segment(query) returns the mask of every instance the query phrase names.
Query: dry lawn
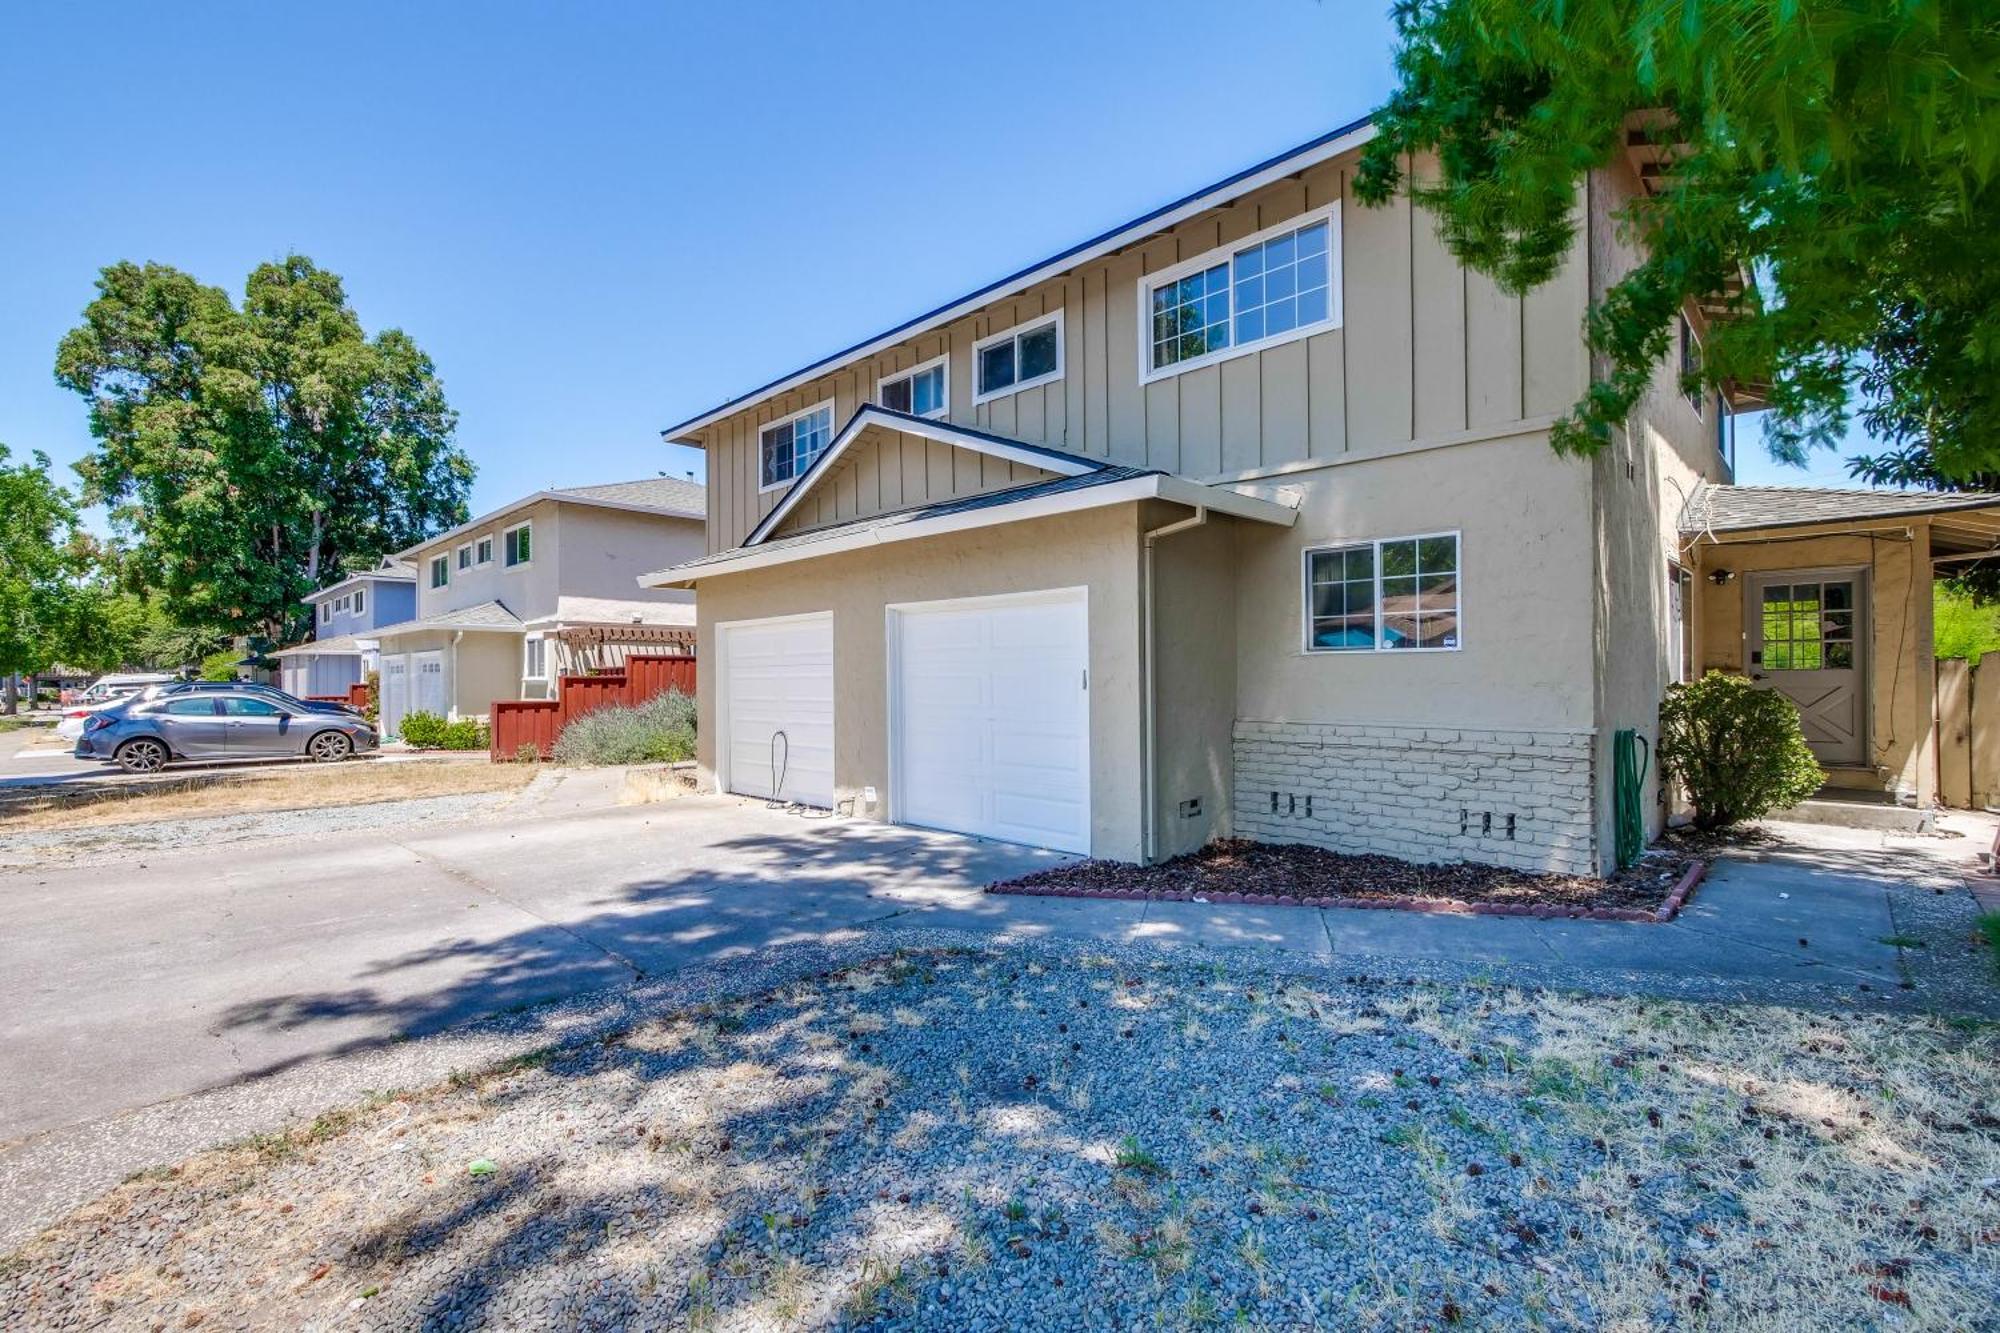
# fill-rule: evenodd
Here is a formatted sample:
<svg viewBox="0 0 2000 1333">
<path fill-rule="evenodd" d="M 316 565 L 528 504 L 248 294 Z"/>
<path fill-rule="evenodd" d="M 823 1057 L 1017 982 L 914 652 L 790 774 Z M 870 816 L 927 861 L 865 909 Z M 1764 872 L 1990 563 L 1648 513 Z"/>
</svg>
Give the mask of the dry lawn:
<svg viewBox="0 0 2000 1333">
<path fill-rule="evenodd" d="M 336 766 L 250 769 L 149 783 L 90 783 L 67 787 L 25 789 L 0 795 L 0 835 L 245 813 L 324 808 L 511 790 L 525 786 L 539 770 L 535 766 L 457 761 L 400 762 L 356 761 Z"/>
</svg>

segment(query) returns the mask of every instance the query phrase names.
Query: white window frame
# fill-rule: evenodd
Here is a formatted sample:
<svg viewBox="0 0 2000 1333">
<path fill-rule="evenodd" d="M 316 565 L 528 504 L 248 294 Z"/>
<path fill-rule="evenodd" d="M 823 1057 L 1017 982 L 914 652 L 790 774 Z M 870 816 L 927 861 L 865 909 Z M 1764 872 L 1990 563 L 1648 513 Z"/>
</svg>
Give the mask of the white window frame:
<svg viewBox="0 0 2000 1333">
<path fill-rule="evenodd" d="M 1341 206 L 1337 203 L 1301 213 L 1250 235 L 1226 243 L 1164 269 L 1143 275 L 1137 283 L 1137 318 L 1136 340 L 1140 381 L 1142 385 L 1344 327 Z M 1328 225 L 1328 316 L 1323 320 L 1238 345 L 1234 339 L 1236 317 L 1233 254 L 1287 233 L 1325 221 Z M 1155 289 L 1220 263 L 1230 264 L 1228 280 L 1230 346 L 1156 369 L 1152 367 L 1151 308 Z"/>
<path fill-rule="evenodd" d="M 801 409 L 759 424 L 756 429 L 756 450 L 752 461 L 759 481 L 758 494 L 764 494 L 788 488 L 817 460 L 817 454 L 804 467 L 787 478 L 765 485 L 762 478 L 763 439 L 766 433 L 776 428 L 823 410 L 828 411 L 829 423 L 828 447 L 831 447 L 838 433 L 838 425 L 834 418 L 835 399 L 827 398 Z"/>
<path fill-rule="evenodd" d="M 462 571 L 471 569 L 473 564 L 473 546 L 470 542 L 459 545 L 456 549 L 454 555 L 454 565 L 455 569 Z"/>
<path fill-rule="evenodd" d="M 975 341 L 972 348 L 972 376 L 973 402 L 975 406 L 1063 379 L 1066 369 L 1065 310 L 1060 307 L 1053 311 L 1041 314 Z M 1056 336 L 1056 358 L 1054 370 L 1029 380 L 1017 379 L 1007 386 L 988 392 L 981 391 L 979 380 L 981 353 L 986 348 L 1039 330 L 1050 323 L 1054 324 Z M 1018 346 L 1015 352 L 1017 373 L 1019 365 Z"/>
<path fill-rule="evenodd" d="M 334 614 L 332 605 L 329 601 L 320 603 L 319 610 L 319 621 L 322 625 L 330 623 Z"/>
<path fill-rule="evenodd" d="M 949 352 L 922 363 L 878 377 L 874 400 L 878 405 L 887 406 L 882 395 L 887 384 L 901 380 L 910 379 L 934 369 L 942 369 L 943 392 L 939 407 L 935 412 L 914 415 L 921 415 L 931 419 L 943 419 L 949 415 L 950 405 L 950 379 Z M 1060 334 L 1058 340 L 1060 348 Z"/>
<path fill-rule="evenodd" d="M 1466 575 L 1465 544 L 1461 530 L 1452 529 L 1373 538 L 1367 537 L 1323 541 L 1307 547 L 1301 553 L 1301 644 L 1303 653 L 1318 656 L 1361 656 L 1374 654 L 1413 655 L 1462 652 L 1466 641 Z M 1448 646 L 1386 647 L 1383 641 L 1383 602 L 1380 587 L 1382 577 L 1380 548 L 1385 544 L 1441 538 L 1454 539 L 1457 564 L 1456 643 Z M 1367 648 L 1315 646 L 1312 641 L 1312 556 L 1365 545 L 1374 547 L 1375 613 L 1374 644 Z"/>
<path fill-rule="evenodd" d="M 350 596 L 350 609 L 353 614 L 358 615 L 363 614 L 365 610 L 364 589 L 357 588 Z"/>
<path fill-rule="evenodd" d="M 494 536 L 489 532 L 477 538 L 474 543 L 474 568 L 480 568 L 490 565 L 494 562 Z"/>
<path fill-rule="evenodd" d="M 432 590 L 448 587 L 450 583 L 450 556 L 442 553 L 430 558 L 428 565 L 428 588 Z M 440 568 L 445 576 L 440 580 L 439 575 Z"/>
<path fill-rule="evenodd" d="M 507 538 L 515 532 L 526 529 L 531 530 L 533 521 L 527 520 L 502 529 L 500 536 L 501 561 L 504 568 L 510 570 L 529 567 L 533 561 L 534 541 L 530 532 L 529 558 L 508 564 L 505 558 Z"/>
<path fill-rule="evenodd" d="M 546 682 L 549 678 L 548 673 L 548 659 L 545 636 L 538 634 L 528 634 L 523 638 L 523 652 L 522 677 L 524 681 Z M 539 648 L 541 657 L 541 671 L 537 673 L 532 671 L 534 648 Z"/>
</svg>

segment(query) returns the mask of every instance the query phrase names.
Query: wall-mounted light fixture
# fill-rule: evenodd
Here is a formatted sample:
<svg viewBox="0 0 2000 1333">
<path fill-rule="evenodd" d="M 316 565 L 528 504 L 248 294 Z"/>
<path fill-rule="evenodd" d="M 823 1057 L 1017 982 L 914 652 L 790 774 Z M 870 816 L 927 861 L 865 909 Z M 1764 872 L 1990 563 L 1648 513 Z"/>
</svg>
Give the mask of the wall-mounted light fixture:
<svg viewBox="0 0 2000 1333">
<path fill-rule="evenodd" d="M 1736 576 L 1734 571 L 1724 568 L 1718 568 L 1708 572 L 1707 579 L 1713 584 L 1719 587 L 1727 585 L 1734 580 Z"/>
</svg>

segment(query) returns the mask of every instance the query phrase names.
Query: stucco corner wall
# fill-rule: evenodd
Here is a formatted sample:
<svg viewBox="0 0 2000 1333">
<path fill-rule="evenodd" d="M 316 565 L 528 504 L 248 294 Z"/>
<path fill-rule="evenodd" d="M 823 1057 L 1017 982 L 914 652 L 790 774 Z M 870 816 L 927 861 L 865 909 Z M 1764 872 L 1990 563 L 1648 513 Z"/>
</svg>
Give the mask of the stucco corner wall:
<svg viewBox="0 0 2000 1333">
<path fill-rule="evenodd" d="M 886 799 L 889 792 L 887 608 L 892 605 L 1082 586 L 1088 591 L 1091 722 L 1092 856 L 1136 861 L 1141 854 L 1141 668 L 1138 595 L 1139 507 L 1129 504 L 872 547 L 764 569 L 704 578 L 697 587 L 697 652 L 702 661 L 715 664 L 717 627 L 730 622 L 831 611 L 834 637 L 834 782 L 836 799 L 864 817 L 886 818 L 887 809 L 862 804 L 863 790 L 872 785 Z M 698 675 L 698 772 L 703 787 L 716 787 L 717 673 L 706 669 Z"/>
</svg>

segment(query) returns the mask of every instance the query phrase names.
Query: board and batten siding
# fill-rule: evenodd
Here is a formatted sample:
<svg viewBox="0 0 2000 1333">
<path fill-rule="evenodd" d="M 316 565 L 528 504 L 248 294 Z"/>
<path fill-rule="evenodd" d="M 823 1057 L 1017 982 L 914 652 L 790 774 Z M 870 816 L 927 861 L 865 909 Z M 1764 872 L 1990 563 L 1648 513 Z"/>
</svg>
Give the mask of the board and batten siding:
<svg viewBox="0 0 2000 1333">
<path fill-rule="evenodd" d="M 1586 387 L 1587 362 L 1580 334 L 1588 283 L 1581 243 L 1554 280 L 1519 298 L 1457 263 L 1437 237 L 1433 218 L 1402 194 L 1381 208 L 1364 207 L 1353 197 L 1356 157 L 1352 154 L 1256 191 L 875 356 L 860 359 L 716 423 L 698 434 L 709 455 L 709 550 L 736 547 L 784 492 L 758 488 L 758 432 L 763 424 L 831 398 L 837 428 L 875 394 L 878 379 L 949 353 L 948 402 L 953 422 L 1123 465 L 1155 468 L 1202 480 L 1239 479 L 1303 468 L 1557 414 L 1571 405 Z M 1141 383 L 1139 283 L 1145 276 L 1336 201 L 1339 205 L 1343 324 L 1320 334 Z M 1057 380 L 974 405 L 972 347 L 982 338 L 1059 309 L 1064 322 L 1065 374 Z M 876 468 L 870 498 L 852 497 L 855 510 L 887 511 L 911 502 Z M 857 473 L 849 484 L 862 489 L 871 479 Z"/>
<path fill-rule="evenodd" d="M 834 466 L 773 530 L 773 535 L 784 535 L 928 504 L 934 504 L 1050 479 L 1058 474 L 1033 466 L 953 446 L 913 434 L 871 425 L 858 436 Z"/>
</svg>

